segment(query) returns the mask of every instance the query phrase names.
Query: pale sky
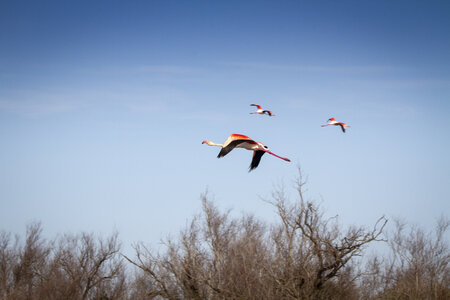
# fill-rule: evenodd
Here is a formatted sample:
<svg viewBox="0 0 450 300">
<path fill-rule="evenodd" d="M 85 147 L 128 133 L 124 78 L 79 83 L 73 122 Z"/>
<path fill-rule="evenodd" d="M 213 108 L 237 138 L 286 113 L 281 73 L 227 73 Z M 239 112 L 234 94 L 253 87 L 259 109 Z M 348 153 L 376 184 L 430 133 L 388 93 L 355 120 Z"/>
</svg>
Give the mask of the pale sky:
<svg viewBox="0 0 450 300">
<path fill-rule="evenodd" d="M 450 187 L 450 138 L 448 116 L 450 109 L 450 5 L 448 1 L 182 1 L 7 1 L 0 2 L 0 229 L 21 234 L 29 221 L 41 221 L 46 234 L 83 231 L 107 233 L 117 230 L 126 248 L 137 240 L 153 244 L 169 234 L 176 235 L 193 215 L 200 212 L 200 194 L 208 189 L 219 207 L 241 213 L 251 213 L 264 220 L 274 220 L 274 209 L 262 201 L 282 182 L 291 188 L 299 163 L 308 177 L 308 196 L 321 202 L 328 215 L 340 215 L 343 224 L 371 225 L 381 216 L 397 217 L 429 228 L 441 214 L 448 215 Z M 257 169 L 248 173 L 252 152 L 238 148 L 220 160 L 216 158 L 219 148 L 202 145 L 204 138 L 222 144 L 231 133 L 244 134 L 267 145 L 274 153 L 292 159 L 291 164 L 266 154 Z M 351 126 L 345 134 L 336 127 L 321 127 L 331 116 Z M 273 111 L 275 117 L 252 115 L 251 102 Z"/>
</svg>

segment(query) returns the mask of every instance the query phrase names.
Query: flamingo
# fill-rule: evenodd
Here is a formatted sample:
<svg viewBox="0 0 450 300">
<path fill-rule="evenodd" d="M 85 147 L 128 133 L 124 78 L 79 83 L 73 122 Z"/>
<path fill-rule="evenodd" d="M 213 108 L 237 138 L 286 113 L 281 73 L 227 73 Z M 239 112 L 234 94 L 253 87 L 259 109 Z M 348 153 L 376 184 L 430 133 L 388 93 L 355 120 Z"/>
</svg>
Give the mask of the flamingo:
<svg viewBox="0 0 450 300">
<path fill-rule="evenodd" d="M 269 116 L 275 116 L 271 111 L 267 110 L 263 110 L 260 105 L 256 104 L 252 104 L 249 106 L 256 106 L 258 108 L 256 112 L 249 113 L 252 114 L 267 114 Z"/>
<path fill-rule="evenodd" d="M 231 134 L 225 142 L 224 144 L 217 144 L 207 140 L 203 140 L 202 144 L 206 144 L 210 146 L 218 146 L 222 148 L 217 157 L 220 158 L 226 155 L 235 148 L 242 148 L 253 151 L 253 157 L 249 168 L 249 172 L 256 168 L 259 165 L 261 158 L 266 152 L 277 157 L 286 161 L 290 162 L 291 161 L 287 158 L 282 157 L 275 154 L 270 151 L 267 146 L 260 142 L 256 142 L 247 136 L 239 134 Z"/>
<path fill-rule="evenodd" d="M 329 123 L 324 125 L 320 125 L 323 127 L 331 125 L 340 126 L 343 132 L 345 133 L 345 129 L 350 126 L 346 124 L 341 122 L 337 122 L 334 118 L 330 118 L 328 121 Z"/>
</svg>

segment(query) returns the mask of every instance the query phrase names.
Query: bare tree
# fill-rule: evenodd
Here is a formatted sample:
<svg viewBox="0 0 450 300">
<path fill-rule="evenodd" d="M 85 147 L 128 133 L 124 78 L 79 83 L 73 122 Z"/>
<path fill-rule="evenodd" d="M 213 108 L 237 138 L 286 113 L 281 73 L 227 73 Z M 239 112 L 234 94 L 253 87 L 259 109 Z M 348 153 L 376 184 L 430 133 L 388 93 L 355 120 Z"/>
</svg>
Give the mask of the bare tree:
<svg viewBox="0 0 450 300">
<path fill-rule="evenodd" d="M 122 299 L 126 295 L 124 267 L 119 255 L 120 245 L 115 234 L 104 240 L 100 238 L 97 240 L 90 234 L 83 233 L 79 235 L 66 235 L 59 239 L 48 242 L 41 237 L 42 228 L 39 222 L 28 225 L 24 246 L 20 245 L 18 238 L 12 246 L 10 239 L 10 234 L 0 233 L 0 299 Z"/>
<path fill-rule="evenodd" d="M 202 196 L 202 212 L 191 221 L 176 238 L 166 238 L 158 252 L 140 243 L 134 245 L 136 256 L 131 258 L 119 254 L 121 246 L 116 233 L 104 239 L 87 233 L 66 234 L 52 240 L 43 239 L 40 223 L 28 224 L 24 241 L 5 232 L 0 232 L 0 300 L 19 299 L 75 299 L 79 300 L 148 299 L 282 299 L 450 299 L 450 249 L 446 238 L 450 221 L 443 217 L 438 221 L 434 232 L 427 232 L 417 227 L 397 221 L 393 233 L 384 234 L 387 218 L 381 217 L 369 228 L 353 226 L 342 227 L 337 216 L 328 218 L 318 204 L 305 198 L 305 181 L 300 173 L 295 189 L 298 199 L 291 202 L 283 186 L 275 190 L 269 203 L 274 207 L 279 221 L 272 224 L 260 221 L 252 215 L 232 216 L 230 211 L 223 212 L 217 208 L 206 193 Z M 370 244 L 388 239 L 383 245 L 390 249 L 388 255 L 375 254 L 371 259 L 362 258 Z M 132 268 L 125 270 L 123 256 Z"/>
<path fill-rule="evenodd" d="M 326 298 L 331 297 L 336 298 L 337 292 L 350 291 L 354 289 L 354 280 L 361 274 L 355 274 L 350 263 L 353 257 L 360 256 L 369 243 L 375 241 L 381 241 L 380 237 L 387 221 L 384 217 L 379 218 L 372 229 L 368 230 L 361 227 L 351 227 L 344 231 L 339 225 L 337 217 L 325 218 L 318 205 L 311 201 L 305 200 L 304 189 L 306 183 L 299 169 L 299 178 L 297 182 L 297 190 L 300 201 L 292 203 L 288 201 L 283 187 L 276 191 L 271 202 L 276 208 L 282 224 L 274 229 L 272 236 L 275 248 L 272 267 L 269 272 L 276 282 L 277 288 L 283 297 L 293 299 Z M 347 298 L 351 295 L 343 293 L 343 297 Z"/>
<path fill-rule="evenodd" d="M 372 264 L 369 269 L 375 270 L 373 277 L 369 277 L 365 284 L 372 283 L 370 289 L 377 292 L 371 295 L 374 297 L 404 299 L 450 299 L 450 250 L 445 235 L 448 230 L 450 221 L 442 216 L 438 221 L 434 232 L 426 232 L 416 226 L 412 226 L 408 229 L 404 222 L 396 221 L 395 231 L 388 235 L 391 252 L 387 258 L 381 259 L 377 258 L 377 264 Z"/>
<path fill-rule="evenodd" d="M 278 225 L 272 226 L 272 230 L 267 230 L 268 226 L 251 216 L 244 216 L 240 218 L 231 218 L 229 212 L 221 213 L 208 198 L 206 194 L 202 196 L 203 212 L 202 217 L 196 217 L 186 229 L 182 231 L 178 240 L 169 239 L 164 242 L 165 251 L 155 254 L 141 243 L 135 246 L 137 259 L 125 258 L 143 271 L 140 281 L 140 288 L 145 285 L 147 297 L 173 299 L 317 299 L 357 297 L 355 280 L 359 275 L 351 265 L 352 258 L 361 255 L 366 246 L 373 241 L 378 241 L 387 220 L 382 216 L 370 230 L 358 227 L 351 227 L 345 231 L 338 225 L 337 218 L 325 219 L 317 204 L 304 200 L 303 187 L 305 183 L 300 175 L 297 189 L 300 200 L 294 203 L 288 201 L 282 189 L 275 192 L 273 204 L 281 221 Z"/>
<path fill-rule="evenodd" d="M 54 262 L 57 266 L 55 273 L 64 283 L 59 290 L 61 296 L 79 299 L 85 299 L 107 295 L 108 297 L 117 299 L 122 296 L 120 291 L 124 283 L 124 269 L 119 255 L 120 245 L 117 239 L 117 232 L 105 240 L 100 238 L 96 240 L 92 234 L 83 233 L 78 235 L 66 235 L 59 239 L 57 248 L 54 258 Z"/>
<path fill-rule="evenodd" d="M 152 297 L 160 297 L 170 299 L 262 299 L 266 288 L 263 280 L 265 275 L 261 272 L 262 266 L 265 261 L 267 249 L 264 238 L 264 226 L 252 216 L 245 216 L 238 220 L 229 218 L 229 212 L 221 213 L 203 194 L 203 216 L 194 218 L 189 227 L 182 231 L 178 241 L 169 240 L 165 241 L 166 251 L 161 254 L 153 255 L 151 251 L 142 244 L 135 246 L 137 260 L 128 259 L 131 263 L 139 267 L 148 278 L 146 295 Z"/>
<path fill-rule="evenodd" d="M 14 278 L 13 271 L 17 264 L 18 260 L 18 256 L 17 245 L 11 245 L 11 234 L 1 231 L 0 234 L 0 299 L 5 299 L 9 298 L 12 294 L 14 289 Z"/>
<path fill-rule="evenodd" d="M 33 299 L 34 291 L 42 282 L 44 277 L 43 272 L 45 268 L 46 261 L 50 253 L 50 249 L 45 240 L 41 238 L 42 229 L 40 223 L 33 223 L 27 226 L 25 244 L 20 248 L 17 238 L 13 246 L 9 245 L 11 235 L 2 233 L 2 239 L 0 251 L 2 268 L 1 266 L 0 280 L 1 284 L 0 294 L 6 299 Z"/>
</svg>

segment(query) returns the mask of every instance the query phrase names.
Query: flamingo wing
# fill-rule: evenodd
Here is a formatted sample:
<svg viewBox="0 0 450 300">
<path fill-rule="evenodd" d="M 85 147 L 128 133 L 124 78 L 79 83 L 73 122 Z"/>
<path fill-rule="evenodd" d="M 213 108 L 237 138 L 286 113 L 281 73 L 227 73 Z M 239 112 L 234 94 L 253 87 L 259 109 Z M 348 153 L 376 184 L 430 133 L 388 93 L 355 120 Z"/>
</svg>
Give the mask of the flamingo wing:
<svg viewBox="0 0 450 300">
<path fill-rule="evenodd" d="M 236 147 L 240 144 L 246 142 L 251 141 L 249 140 L 235 140 L 231 142 L 226 146 L 222 148 L 217 157 L 220 158 L 226 155 L 230 152 Z"/>
<path fill-rule="evenodd" d="M 258 151 L 254 151 L 252 160 L 249 168 L 249 172 L 256 168 L 259 164 L 262 157 L 265 153 L 265 151 L 257 150 Z"/>
<path fill-rule="evenodd" d="M 225 142 L 223 147 L 219 153 L 217 158 L 220 158 L 224 156 L 234 149 L 237 146 L 242 143 L 246 142 L 255 143 L 252 139 L 247 136 L 238 134 L 231 134 Z"/>
<path fill-rule="evenodd" d="M 272 112 L 268 110 L 265 110 L 262 112 L 270 116 L 273 116 Z"/>
<path fill-rule="evenodd" d="M 256 104 L 252 104 L 249 106 L 255 106 L 259 109 L 262 109 L 260 105 Z"/>
<path fill-rule="evenodd" d="M 345 133 L 345 127 L 343 123 L 338 123 L 338 124 L 341 128 L 344 133 Z"/>
</svg>

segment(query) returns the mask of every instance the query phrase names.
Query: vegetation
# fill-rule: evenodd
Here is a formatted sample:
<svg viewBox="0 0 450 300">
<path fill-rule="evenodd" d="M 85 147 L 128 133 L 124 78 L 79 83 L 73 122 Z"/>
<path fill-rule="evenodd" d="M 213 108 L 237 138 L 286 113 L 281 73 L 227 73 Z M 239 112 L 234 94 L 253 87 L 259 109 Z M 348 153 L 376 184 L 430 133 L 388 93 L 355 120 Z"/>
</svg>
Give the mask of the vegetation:
<svg viewBox="0 0 450 300">
<path fill-rule="evenodd" d="M 0 299 L 365 299 L 450 299 L 450 251 L 445 237 L 450 223 L 444 217 L 437 221 L 435 233 L 428 233 L 417 227 L 409 227 L 398 220 L 391 232 L 386 232 L 387 218 L 381 217 L 375 221 L 372 228 L 354 227 L 342 228 L 337 217 L 326 218 L 317 204 L 304 198 L 304 182 L 300 176 L 297 188 L 299 199 L 291 202 L 282 189 L 275 191 L 271 202 L 279 218 L 278 224 L 269 224 L 249 215 L 237 218 L 216 208 L 206 194 L 202 196 L 203 210 L 201 215 L 194 218 L 176 239 L 166 239 L 164 250 L 156 252 L 142 243 L 135 245 L 135 257 L 121 255 L 117 232 L 106 238 L 97 238 L 91 234 L 65 235 L 49 241 L 42 238 L 42 228 L 38 222 L 28 225 L 24 243 L 17 237 L 13 239 L 9 233 L 0 232 Z M 377 241 L 389 246 L 387 254 L 367 257 L 367 247 Z"/>
</svg>

